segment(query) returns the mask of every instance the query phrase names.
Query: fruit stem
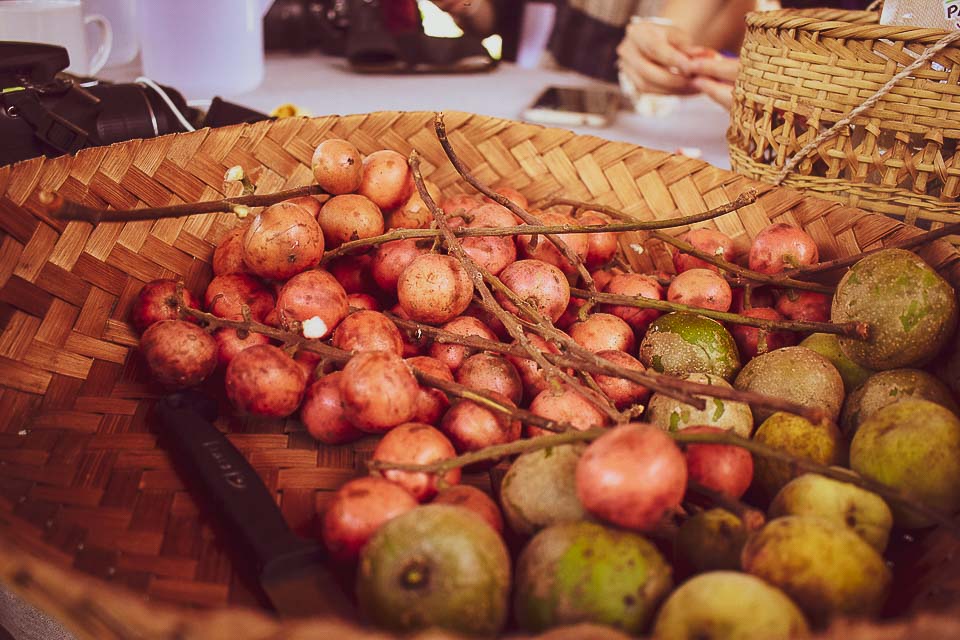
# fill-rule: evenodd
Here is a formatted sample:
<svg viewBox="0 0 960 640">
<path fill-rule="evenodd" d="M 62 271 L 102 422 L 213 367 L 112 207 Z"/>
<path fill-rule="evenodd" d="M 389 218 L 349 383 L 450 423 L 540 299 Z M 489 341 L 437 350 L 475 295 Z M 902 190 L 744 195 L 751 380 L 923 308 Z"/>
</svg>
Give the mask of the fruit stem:
<svg viewBox="0 0 960 640">
<path fill-rule="evenodd" d="M 160 207 L 120 210 L 109 210 L 92 207 L 66 199 L 61 194 L 47 191 L 39 191 L 38 200 L 44 213 L 55 219 L 70 221 L 85 221 L 95 225 L 104 222 L 124 222 L 176 218 L 199 214 L 222 212 L 235 212 L 238 207 L 265 207 L 292 198 L 311 195 L 327 197 L 325 191 L 317 185 L 310 185 L 267 194 L 247 195 L 225 199 Z"/>
<path fill-rule="evenodd" d="M 454 168 L 463 179 L 481 193 L 495 202 L 505 207 L 528 224 L 535 225 L 541 225 L 540 220 L 530 214 L 511 200 L 494 191 L 478 180 L 464 165 L 456 153 L 448 139 L 442 112 L 438 112 L 435 117 L 435 129 L 440 144 Z M 556 247 L 571 264 L 575 266 L 587 289 L 591 291 L 597 291 L 592 277 L 580 258 L 562 239 L 555 235 L 546 235 L 547 239 Z"/>
<path fill-rule="evenodd" d="M 838 323 L 779 320 L 751 317 L 730 312 L 724 312 L 686 305 L 679 303 L 636 296 L 626 296 L 604 293 L 591 293 L 584 290 L 571 288 L 571 297 L 592 300 L 596 302 L 669 312 L 686 312 L 693 313 L 719 321 L 754 327 L 767 330 L 786 330 L 807 333 L 828 333 L 859 340 L 868 340 L 870 336 L 870 324 L 859 322 Z"/>
<path fill-rule="evenodd" d="M 498 278 L 476 263 L 465 251 L 459 241 L 445 223 L 444 214 L 427 190 L 420 169 L 420 159 L 418 154 L 414 151 L 408 161 L 416 187 L 424 203 L 430 211 L 448 251 L 465 269 L 481 299 L 482 306 L 502 323 L 508 332 L 543 370 L 548 381 L 562 380 L 582 396 L 598 406 L 615 424 L 625 421 L 617 410 L 609 405 L 605 396 L 596 397 L 592 391 L 584 387 L 574 378 L 548 361 L 540 350 L 530 342 L 517 318 L 502 307 L 495 298 L 490 286 L 516 297 Z M 524 300 L 520 308 L 535 313 Z"/>
</svg>

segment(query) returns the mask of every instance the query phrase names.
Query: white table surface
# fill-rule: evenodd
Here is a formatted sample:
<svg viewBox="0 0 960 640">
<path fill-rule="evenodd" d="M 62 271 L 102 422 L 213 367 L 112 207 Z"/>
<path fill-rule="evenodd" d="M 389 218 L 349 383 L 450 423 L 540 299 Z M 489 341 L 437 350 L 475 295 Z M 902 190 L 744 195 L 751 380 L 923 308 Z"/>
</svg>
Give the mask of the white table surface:
<svg viewBox="0 0 960 640">
<path fill-rule="evenodd" d="M 521 119 L 522 112 L 544 88 L 550 85 L 569 86 L 587 86 L 598 83 L 573 72 L 520 68 L 512 64 L 503 64 L 491 73 L 451 75 L 371 75 L 351 73 L 343 60 L 312 53 L 308 54 L 272 54 L 267 56 L 264 81 L 258 89 L 248 93 L 223 98 L 267 113 L 282 103 L 292 103 L 316 115 L 367 113 L 382 110 L 457 110 L 510 119 Z M 725 137 L 729 117 L 727 112 L 704 96 L 677 99 L 676 107 L 667 116 L 645 116 L 622 110 L 612 126 L 605 128 L 575 128 L 574 131 L 672 152 L 681 147 L 701 149 L 703 160 L 722 168 L 730 168 Z"/>
</svg>

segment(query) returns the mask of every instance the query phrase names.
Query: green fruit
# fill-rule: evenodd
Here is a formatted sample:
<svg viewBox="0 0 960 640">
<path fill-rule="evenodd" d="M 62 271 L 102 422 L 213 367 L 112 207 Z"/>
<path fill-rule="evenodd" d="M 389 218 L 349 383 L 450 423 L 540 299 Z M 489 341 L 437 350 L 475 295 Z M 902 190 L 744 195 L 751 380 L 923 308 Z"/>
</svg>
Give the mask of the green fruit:
<svg viewBox="0 0 960 640">
<path fill-rule="evenodd" d="M 672 587 L 671 568 L 654 546 L 642 536 L 588 522 L 556 524 L 539 532 L 521 553 L 517 565 L 514 593 L 514 608 L 519 624 L 526 631 L 537 632 L 559 625 L 587 622 L 610 625 L 631 634 L 639 633 L 644 629 L 660 601 Z"/>
<path fill-rule="evenodd" d="M 741 519 L 735 515 L 723 509 L 716 508 L 697 513 L 685 521 L 680 527 L 675 540 L 674 551 L 678 561 L 686 562 L 696 572 L 740 569 L 740 555 L 747 538 L 747 531 Z"/>
<path fill-rule="evenodd" d="M 878 613 L 888 594 L 891 574 L 881 555 L 859 536 L 849 529 L 819 518 L 804 516 L 786 516 L 772 521 L 747 541 L 742 554 L 742 570 L 762 579 L 785 592 L 803 611 L 814 625 L 822 626 L 835 616 L 871 616 Z"/>
<path fill-rule="evenodd" d="M 862 422 L 879 409 L 900 400 L 912 397 L 932 401 L 956 413 L 957 406 L 945 384 L 930 374 L 916 369 L 896 369 L 881 372 L 872 376 L 859 388 L 849 395 L 845 403 L 840 424 L 843 433 L 849 438 L 853 436 Z"/>
<path fill-rule="evenodd" d="M 649 422 L 665 430 L 673 432 L 692 426 L 711 426 L 731 431 L 744 438 L 749 438 L 753 428 L 753 416 L 749 404 L 705 396 L 696 396 L 706 400 L 706 408 L 702 410 L 660 393 L 655 393 L 648 402 L 645 415 Z M 693 373 L 683 377 L 687 381 L 733 389 L 731 385 L 720 376 L 704 373 Z"/>
<path fill-rule="evenodd" d="M 844 384 L 845 391 L 849 393 L 861 385 L 874 371 L 858 364 L 845 355 L 840 348 L 838 336 L 834 334 L 814 333 L 802 340 L 799 345 L 810 349 L 825 357 L 833 364 L 840 374 Z"/>
<path fill-rule="evenodd" d="M 850 453 L 851 468 L 859 474 L 905 492 L 917 501 L 951 515 L 960 509 L 960 418 L 943 407 L 927 400 L 906 399 L 879 409 L 863 422 L 852 441 Z M 897 526 L 905 528 L 920 528 L 932 525 L 934 521 L 891 505 Z"/>
<path fill-rule="evenodd" d="M 915 254 L 901 249 L 887 249 L 863 258 L 850 268 L 838 285 L 832 303 L 831 322 L 867 322 L 871 328 L 871 339 L 866 341 L 840 337 L 839 346 L 848 357 L 865 367 L 880 370 L 922 365 L 935 356 L 950 338 L 957 324 L 958 310 L 955 292 L 947 281 Z"/>
<path fill-rule="evenodd" d="M 465 509 L 450 505 L 425 505 L 404 513 L 381 526 L 362 550 L 357 579 L 357 593 L 362 613 L 377 625 L 396 632 L 402 632 L 434 627 L 470 635 L 495 635 L 503 628 L 507 614 L 510 584 L 510 559 L 503 541 L 480 517 Z"/>
<path fill-rule="evenodd" d="M 828 419 L 835 422 L 839 416 L 844 397 L 843 381 L 835 367 L 823 356 L 805 347 L 794 346 L 781 348 L 753 358 L 743 369 L 734 382 L 734 387 L 740 390 L 751 391 L 791 401 L 810 408 L 819 408 L 826 412 Z M 772 414 L 773 410 L 755 406 L 754 415 L 756 421 L 762 422 Z"/>
<path fill-rule="evenodd" d="M 575 472 L 577 463 L 587 445 L 581 444 L 558 446 L 523 454 L 513 462 L 504 477 L 500 489 L 500 500 L 506 520 L 513 531 L 522 535 L 530 535 L 551 524 L 589 519 L 589 515 L 582 505 L 576 493 Z"/>
<path fill-rule="evenodd" d="M 847 457 L 846 447 L 838 428 L 830 422 L 813 423 L 803 417 L 778 411 L 770 417 L 759 427 L 754 435 L 754 440 L 785 452 L 793 456 L 810 460 L 823 465 L 844 465 Z M 754 459 L 754 485 L 758 487 L 766 497 L 771 498 L 785 485 L 802 472 L 787 463 L 755 454 Z"/>
<path fill-rule="evenodd" d="M 813 473 L 797 477 L 782 488 L 769 507 L 768 514 L 771 519 L 787 515 L 813 516 L 822 518 L 851 529 L 881 553 L 885 550 L 893 522 L 893 517 L 890 509 L 881 497 L 857 486 Z"/>
<path fill-rule="evenodd" d="M 676 376 L 699 372 L 713 374 L 730 381 L 740 368 L 740 359 L 735 342 L 727 329 L 717 321 L 695 314 L 684 312 L 673 312 L 660 317 L 650 325 L 639 347 L 639 358 L 646 367 L 653 368 L 656 372 Z"/>
<path fill-rule="evenodd" d="M 667 599 L 658 614 L 653 629 L 653 636 L 659 640 L 699 640 L 703 639 L 744 640 L 772 640 L 794 638 L 805 635 L 810 631 L 801 610 L 780 590 L 753 576 L 733 571 L 717 571 L 695 576 L 675 590 Z"/>
</svg>

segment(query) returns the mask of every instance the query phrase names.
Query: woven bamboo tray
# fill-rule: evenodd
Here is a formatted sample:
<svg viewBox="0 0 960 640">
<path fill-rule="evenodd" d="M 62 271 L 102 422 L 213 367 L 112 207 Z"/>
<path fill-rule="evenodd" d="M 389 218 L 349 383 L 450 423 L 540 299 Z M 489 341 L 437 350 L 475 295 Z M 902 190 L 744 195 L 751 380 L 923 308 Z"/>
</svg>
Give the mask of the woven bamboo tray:
<svg viewBox="0 0 960 640">
<path fill-rule="evenodd" d="M 357 116 L 281 120 L 128 142 L 52 160 L 38 159 L 0 168 L 0 435 L 0 582 L 61 620 L 82 638 L 276 638 L 365 637 L 328 620 L 281 626 L 267 615 L 249 609 L 255 602 L 147 427 L 148 409 L 162 391 L 151 383 L 134 352 L 138 338 L 127 322 L 130 305 L 145 281 L 180 276 L 194 293 L 202 293 L 211 275 L 208 263 L 215 243 L 237 222 L 231 214 L 200 215 L 184 219 L 109 224 L 65 223 L 45 218 L 36 202 L 39 189 L 53 190 L 90 205 L 121 207 L 163 205 L 222 197 L 224 169 L 239 164 L 255 179 L 258 193 L 311 183 L 310 158 L 316 144 L 327 137 L 347 137 L 366 154 L 383 147 L 422 153 L 424 174 L 448 192 L 465 190 L 434 137 L 432 113 L 384 112 Z M 758 202 L 710 223 L 744 243 L 773 220 L 802 226 L 819 242 L 822 259 L 846 255 L 918 232 L 893 220 L 754 182 L 700 161 L 559 130 L 469 114 L 449 113 L 445 118 L 452 143 L 480 180 L 517 187 L 533 201 L 559 194 L 621 208 L 639 219 L 659 219 L 698 212 L 732 200 L 751 185 L 760 191 Z M 364 470 L 373 442 L 343 447 L 317 446 L 295 421 L 224 419 L 219 423 L 275 492 L 286 518 L 297 532 L 310 533 L 332 490 Z M 920 559 L 911 562 L 909 616 L 922 607 L 941 611 L 887 628 L 892 633 L 958 630 L 960 560 L 954 539 L 935 533 L 916 544 Z M 928 245 L 922 255 L 956 285 L 960 285 L 960 255 L 946 242 Z M 650 269 L 673 269 L 665 248 L 649 244 L 638 260 Z M 832 632 L 849 638 L 878 630 L 863 623 Z M 486 476 L 472 476 L 469 481 L 488 489 Z"/>
<path fill-rule="evenodd" d="M 742 68 L 735 87 L 728 138 L 732 165 L 737 172 L 765 182 L 774 182 L 786 162 L 802 148 L 868 98 L 948 32 L 932 29 L 879 26 L 879 13 L 812 9 L 775 11 L 749 14 L 741 58 Z M 920 221 L 956 222 L 960 189 L 960 90 L 960 46 L 956 41 L 895 86 L 888 94 L 802 160 L 782 184 L 822 197 L 866 210 L 896 216 L 913 225 Z"/>
</svg>

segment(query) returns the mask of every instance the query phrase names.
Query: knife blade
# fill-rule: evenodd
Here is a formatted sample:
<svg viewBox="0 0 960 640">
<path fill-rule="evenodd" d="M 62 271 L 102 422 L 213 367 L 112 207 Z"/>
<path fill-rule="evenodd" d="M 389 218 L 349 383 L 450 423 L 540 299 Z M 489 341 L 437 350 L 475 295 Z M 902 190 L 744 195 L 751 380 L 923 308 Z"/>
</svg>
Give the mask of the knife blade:
<svg viewBox="0 0 960 640">
<path fill-rule="evenodd" d="M 353 618 L 353 608 L 326 565 L 326 553 L 321 544 L 300 538 L 288 526 L 272 495 L 254 469 L 240 452 L 213 424 L 216 414 L 216 404 L 208 397 L 193 390 L 165 396 L 156 407 L 155 420 L 161 440 L 198 503 L 209 511 L 233 544 L 236 554 L 232 559 L 238 567 L 249 569 L 281 618 L 320 615 Z"/>
</svg>

